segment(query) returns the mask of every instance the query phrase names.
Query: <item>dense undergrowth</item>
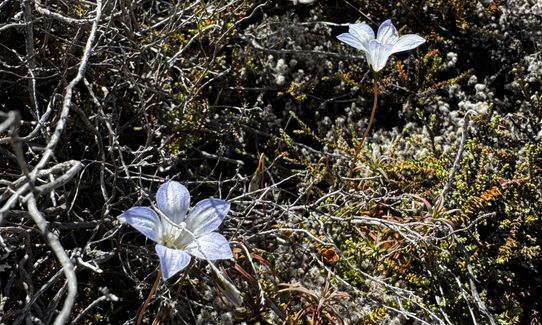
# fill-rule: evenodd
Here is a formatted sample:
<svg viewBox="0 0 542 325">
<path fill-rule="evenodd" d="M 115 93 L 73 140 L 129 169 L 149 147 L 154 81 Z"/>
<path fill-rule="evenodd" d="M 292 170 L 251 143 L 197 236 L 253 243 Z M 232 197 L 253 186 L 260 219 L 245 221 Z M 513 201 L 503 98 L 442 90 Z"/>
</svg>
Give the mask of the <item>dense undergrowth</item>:
<svg viewBox="0 0 542 325">
<path fill-rule="evenodd" d="M 535 1 L 362 1 L 318 0 L 308 4 L 285 1 L 233 1 L 180 1 L 104 2 L 85 76 L 74 88 L 67 119 L 61 116 L 66 87 L 75 76 L 97 12 L 94 0 L 76 4 L 54 1 L 33 6 L 29 24 L 19 12 L 28 2 L 4 1 L 0 13 L 0 95 L 3 112 L 18 111 L 22 122 L 0 128 L 0 196 L 2 227 L 0 323 L 17 324 L 33 321 L 52 323 L 68 289 L 60 265 L 35 223 L 27 201 L 35 195 L 38 207 L 76 267 L 78 294 L 69 320 L 87 324 L 118 324 L 135 322 L 177 324 L 207 323 L 426 324 L 541 324 L 542 154 L 541 5 Z M 151 243 L 130 227 L 121 227 L 115 217 L 133 205 L 149 205 L 159 185 L 170 178 L 186 184 L 193 198 L 222 197 L 233 205 L 220 231 L 231 241 L 235 260 L 218 262 L 223 279 L 200 260 L 149 296 L 159 265 Z M 428 41 L 416 50 L 395 55 L 381 74 L 379 106 L 374 127 L 358 159 L 352 157 L 368 122 L 373 97 L 371 75 L 364 56 L 334 38 L 357 20 L 375 27 L 390 17 L 402 33 L 417 33 Z M 51 190 L 24 188 L 25 172 L 39 165 L 60 121 L 67 121 L 53 155 L 35 181 L 36 186 L 50 183 L 80 162 L 78 174 Z"/>
</svg>

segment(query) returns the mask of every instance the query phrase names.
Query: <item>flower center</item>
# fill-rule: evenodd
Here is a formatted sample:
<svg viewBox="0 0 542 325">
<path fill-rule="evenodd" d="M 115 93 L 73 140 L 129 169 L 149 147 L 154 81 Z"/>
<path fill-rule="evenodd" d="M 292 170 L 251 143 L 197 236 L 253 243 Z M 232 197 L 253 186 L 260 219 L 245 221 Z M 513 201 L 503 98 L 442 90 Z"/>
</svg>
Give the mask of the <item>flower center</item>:
<svg viewBox="0 0 542 325">
<path fill-rule="evenodd" d="M 163 245 L 170 248 L 175 249 L 184 250 L 188 245 L 194 241 L 194 236 L 185 228 L 186 224 L 184 222 L 179 225 L 175 225 L 165 224 L 163 227 L 163 231 L 160 240 Z"/>
</svg>

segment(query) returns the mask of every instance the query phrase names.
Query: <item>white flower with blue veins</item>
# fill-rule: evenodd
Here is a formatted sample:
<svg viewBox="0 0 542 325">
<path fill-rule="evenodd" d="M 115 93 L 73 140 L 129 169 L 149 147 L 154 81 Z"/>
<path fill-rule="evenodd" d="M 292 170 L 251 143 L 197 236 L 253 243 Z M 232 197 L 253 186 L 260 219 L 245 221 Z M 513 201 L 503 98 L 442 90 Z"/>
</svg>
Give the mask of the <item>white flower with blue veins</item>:
<svg viewBox="0 0 542 325">
<path fill-rule="evenodd" d="M 155 248 L 160 260 L 163 280 L 166 280 L 185 268 L 190 263 L 191 255 L 201 259 L 212 260 L 231 259 L 233 255 L 228 242 L 221 234 L 214 232 L 222 222 L 229 210 L 230 204 L 224 200 L 211 198 L 202 200 L 190 209 L 190 195 L 186 187 L 176 181 L 168 181 L 160 187 L 156 195 L 156 204 L 158 212 L 149 207 L 134 206 L 117 217 L 121 222 L 129 224 L 150 239 L 157 243 Z"/>
<path fill-rule="evenodd" d="M 376 37 L 373 30 L 368 24 L 362 23 L 349 25 L 349 33 L 344 33 L 337 36 L 339 40 L 351 46 L 364 52 L 366 59 L 373 70 L 377 72 L 384 68 L 389 57 L 392 54 L 413 49 L 425 42 L 424 38 L 415 34 L 410 34 L 399 36 L 398 31 L 389 19 L 380 25 Z"/>
</svg>

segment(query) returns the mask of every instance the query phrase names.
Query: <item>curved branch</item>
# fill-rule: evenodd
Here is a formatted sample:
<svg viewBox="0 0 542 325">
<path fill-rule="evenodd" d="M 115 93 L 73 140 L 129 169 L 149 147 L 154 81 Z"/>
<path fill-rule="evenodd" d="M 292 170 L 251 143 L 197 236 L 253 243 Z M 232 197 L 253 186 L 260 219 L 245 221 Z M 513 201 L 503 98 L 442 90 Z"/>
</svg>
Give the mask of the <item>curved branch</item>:
<svg viewBox="0 0 542 325">
<path fill-rule="evenodd" d="M 34 194 L 30 193 L 27 197 L 27 208 L 34 221 L 43 235 L 62 266 L 62 269 L 66 277 L 68 284 L 68 293 L 64 302 L 62 309 L 54 322 L 55 325 L 65 324 L 70 314 L 74 304 L 77 293 L 77 280 L 73 264 L 60 242 L 57 236 L 50 231 L 47 222 L 37 207 L 36 200 Z"/>
</svg>

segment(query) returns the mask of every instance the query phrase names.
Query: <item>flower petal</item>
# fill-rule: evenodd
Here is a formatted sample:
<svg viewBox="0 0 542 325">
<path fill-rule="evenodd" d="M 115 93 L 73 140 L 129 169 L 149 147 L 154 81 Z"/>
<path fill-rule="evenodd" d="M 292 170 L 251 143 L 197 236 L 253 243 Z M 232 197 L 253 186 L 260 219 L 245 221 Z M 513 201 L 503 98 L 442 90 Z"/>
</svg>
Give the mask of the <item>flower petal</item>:
<svg viewBox="0 0 542 325">
<path fill-rule="evenodd" d="M 209 198 L 210 199 L 205 199 L 199 202 L 191 209 L 187 218 L 186 219 L 186 229 L 190 231 L 197 236 L 211 232 L 217 228 L 222 222 L 228 212 L 230 207 L 229 203 L 221 199 Z"/>
<path fill-rule="evenodd" d="M 369 64 L 376 73 L 385 67 L 387 60 L 391 54 L 392 45 L 381 44 L 376 40 L 372 40 L 369 44 L 369 51 L 366 56 Z"/>
<path fill-rule="evenodd" d="M 218 233 L 212 232 L 198 238 L 198 239 L 188 246 L 186 250 L 192 255 L 201 259 L 214 260 L 225 259 L 229 259 L 233 257 L 231 249 L 228 242 L 225 237 Z"/>
<path fill-rule="evenodd" d="M 184 221 L 190 204 L 190 195 L 185 186 L 175 181 L 168 181 L 159 187 L 157 194 L 157 205 L 160 210 L 175 223 L 179 224 Z"/>
<path fill-rule="evenodd" d="M 410 50 L 415 48 L 424 43 L 426 40 L 422 37 L 418 35 L 414 34 L 408 34 L 400 37 L 397 42 L 393 45 L 392 52 L 393 53 Z"/>
<path fill-rule="evenodd" d="M 123 223 L 127 223 L 136 229 L 150 239 L 158 243 L 162 230 L 161 221 L 159 217 L 155 211 L 148 207 L 132 207 L 117 217 L 117 219 Z"/>
<path fill-rule="evenodd" d="M 365 51 L 367 50 L 365 44 L 364 44 L 351 34 L 349 33 L 344 33 L 337 36 L 337 38 L 342 42 L 347 44 L 357 49 Z"/>
<path fill-rule="evenodd" d="M 191 259 L 190 255 L 186 252 L 182 250 L 172 249 L 162 245 L 157 244 L 155 248 L 156 252 L 160 259 L 162 274 L 163 279 L 166 280 L 173 276 L 177 273 L 183 269 L 189 264 Z"/>
<path fill-rule="evenodd" d="M 395 44 L 399 38 L 398 32 L 394 25 L 393 24 L 390 19 L 388 19 L 381 24 L 378 30 L 376 39 L 382 44 L 391 45 Z"/>
<path fill-rule="evenodd" d="M 367 50 L 367 46 L 369 41 L 376 38 L 373 29 L 367 24 L 363 23 L 359 23 L 357 24 L 353 24 L 349 26 L 349 33 L 359 40 L 364 47 L 364 50 Z"/>
</svg>

